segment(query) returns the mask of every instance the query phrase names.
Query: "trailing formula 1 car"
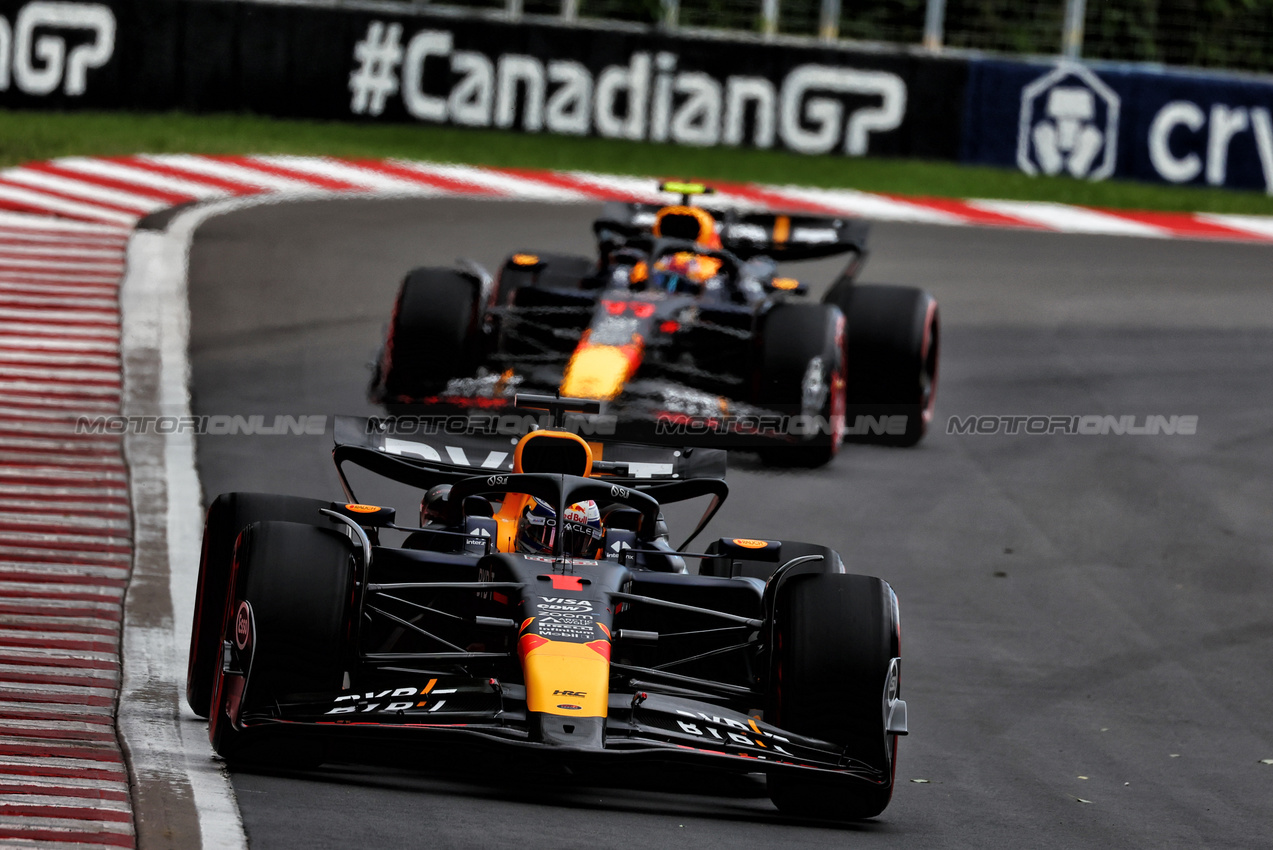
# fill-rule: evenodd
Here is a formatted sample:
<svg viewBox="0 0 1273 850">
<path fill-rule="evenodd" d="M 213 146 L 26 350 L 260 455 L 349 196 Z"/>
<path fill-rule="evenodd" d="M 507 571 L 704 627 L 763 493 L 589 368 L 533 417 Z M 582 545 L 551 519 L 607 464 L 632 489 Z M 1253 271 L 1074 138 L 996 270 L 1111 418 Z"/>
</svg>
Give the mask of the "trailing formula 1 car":
<svg viewBox="0 0 1273 850">
<path fill-rule="evenodd" d="M 831 460 L 844 438 L 912 446 L 922 438 L 933 412 L 939 355 L 939 325 L 936 301 L 922 289 L 856 283 L 866 252 L 867 223 L 837 218 L 767 214 L 713 213 L 690 204 L 694 195 L 712 192 L 701 184 L 663 184 L 662 190 L 682 192 L 681 204 L 669 206 L 611 202 L 593 224 L 599 250 L 596 258 L 525 251 L 511 255 L 495 278 L 474 263 L 458 269 L 420 268 L 408 273 L 401 286 L 371 385 L 371 399 L 398 414 L 424 404 L 459 409 L 507 409 L 515 392 L 551 392 L 602 400 L 625 434 L 639 439 L 758 449 L 768 462 L 815 466 Z M 852 258 L 818 304 L 804 300 L 806 285 L 778 273 L 778 262 L 823 258 L 847 253 Z"/>
<path fill-rule="evenodd" d="M 347 500 L 241 493 L 221 494 L 207 512 L 186 694 L 195 714 L 208 717 L 212 745 L 230 764 L 265 762 L 338 741 L 359 756 L 385 744 L 427 757 L 430 745 L 502 747 L 523 757 L 622 773 L 628 765 L 692 766 L 744 774 L 765 774 L 772 799 L 783 812 L 826 818 L 865 818 L 880 814 L 892 797 L 898 736 L 906 734 L 906 704 L 900 697 L 900 631 L 896 595 L 880 578 L 847 574 L 841 556 L 823 545 L 743 537 L 718 539 L 700 552 L 685 551 L 727 497 L 722 450 L 588 442 L 564 430 L 534 430 L 516 442 L 398 434 L 389 421 L 340 417 L 334 457 Z M 398 525 L 394 508 L 356 502 L 346 473 L 351 465 L 423 492 L 420 524 Z M 681 548 L 671 546 L 662 506 L 702 497 L 711 502 Z M 574 402 L 522 398 L 529 407 L 553 406 L 555 419 Z"/>
</svg>

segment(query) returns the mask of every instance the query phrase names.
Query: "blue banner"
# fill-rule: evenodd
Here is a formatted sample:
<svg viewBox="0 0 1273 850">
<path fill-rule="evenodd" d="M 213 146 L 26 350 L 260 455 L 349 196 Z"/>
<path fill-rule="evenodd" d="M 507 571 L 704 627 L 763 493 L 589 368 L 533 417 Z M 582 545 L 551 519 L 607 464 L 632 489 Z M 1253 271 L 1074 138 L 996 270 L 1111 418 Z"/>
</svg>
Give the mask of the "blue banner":
<svg viewBox="0 0 1273 850">
<path fill-rule="evenodd" d="M 973 60 L 969 67 L 960 158 L 962 162 L 1014 167 L 1030 174 L 1058 174 L 1097 180 L 1112 177 L 1160 182 L 1260 190 L 1273 195 L 1273 82 L 1222 76 L 1121 67 L 1110 69 L 1067 63 L 1048 65 L 992 60 Z"/>
</svg>

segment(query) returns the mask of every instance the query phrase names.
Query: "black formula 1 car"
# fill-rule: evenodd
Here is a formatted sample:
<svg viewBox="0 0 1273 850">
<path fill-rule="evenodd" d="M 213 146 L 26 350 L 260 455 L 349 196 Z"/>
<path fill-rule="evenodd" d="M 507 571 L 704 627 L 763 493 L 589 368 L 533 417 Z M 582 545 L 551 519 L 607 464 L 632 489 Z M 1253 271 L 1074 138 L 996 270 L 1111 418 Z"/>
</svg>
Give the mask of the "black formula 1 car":
<svg viewBox="0 0 1273 850">
<path fill-rule="evenodd" d="M 908 446 L 920 441 L 932 416 L 939 356 L 938 311 L 933 296 L 916 288 L 855 283 L 866 254 L 867 223 L 855 220 L 774 214 L 715 214 L 689 204 L 693 195 L 712 191 L 700 184 L 665 184 L 660 188 L 684 193 L 680 205 L 609 202 L 593 226 L 599 244 L 596 258 L 524 251 L 510 255 L 496 279 L 472 262 L 459 269 L 419 268 L 408 273 L 401 287 L 371 385 L 371 399 L 398 414 L 423 404 L 482 411 L 507 410 L 516 392 L 548 392 L 607 400 L 606 413 L 626 436 L 643 440 L 758 449 L 767 462 L 814 466 L 831 460 L 844 438 Z M 778 274 L 778 263 L 840 255 L 852 258 L 818 304 L 804 301 L 805 284 Z"/>
<path fill-rule="evenodd" d="M 386 746 L 427 760 L 430 746 L 502 746 L 502 756 L 622 774 L 629 765 L 687 766 L 766 776 L 771 797 L 783 812 L 842 820 L 876 816 L 888 805 L 893 787 L 898 736 L 906 734 L 906 704 L 899 696 L 900 634 L 896 595 L 880 578 L 847 574 L 839 554 L 824 546 L 788 541 L 723 537 L 695 554 L 671 546 L 661 506 L 703 496 L 711 500 L 691 539 L 705 527 L 727 494 L 722 450 L 590 442 L 566 431 L 536 430 L 516 443 L 401 435 L 392 420 L 341 418 L 334 457 L 348 502 L 239 492 L 218 496 L 207 513 L 187 683 L 188 704 L 209 719 L 212 745 L 230 763 L 258 763 L 320 751 L 324 745 L 354 746 L 347 760 Z M 347 481 L 350 465 L 425 492 L 420 525 L 398 525 L 393 508 L 357 503 Z M 532 500 L 562 519 L 545 554 L 525 554 L 518 527 Z M 595 502 L 604 529 L 583 552 L 571 542 L 573 505 Z"/>
</svg>

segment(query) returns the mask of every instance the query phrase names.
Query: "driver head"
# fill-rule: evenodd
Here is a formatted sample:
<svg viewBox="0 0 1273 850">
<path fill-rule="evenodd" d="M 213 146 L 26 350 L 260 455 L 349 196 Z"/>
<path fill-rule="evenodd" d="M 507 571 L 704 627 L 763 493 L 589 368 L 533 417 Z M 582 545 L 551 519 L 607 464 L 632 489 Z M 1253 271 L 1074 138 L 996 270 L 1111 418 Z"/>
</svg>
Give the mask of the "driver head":
<svg viewBox="0 0 1273 850">
<path fill-rule="evenodd" d="M 566 509 L 564 517 L 559 521 L 555 510 L 541 501 L 530 499 L 519 520 L 515 543 L 517 551 L 527 554 L 552 556 L 557 533 L 562 535 L 562 554 L 567 557 L 594 557 L 603 537 L 603 529 L 597 504 L 591 500 L 574 503 Z"/>
</svg>

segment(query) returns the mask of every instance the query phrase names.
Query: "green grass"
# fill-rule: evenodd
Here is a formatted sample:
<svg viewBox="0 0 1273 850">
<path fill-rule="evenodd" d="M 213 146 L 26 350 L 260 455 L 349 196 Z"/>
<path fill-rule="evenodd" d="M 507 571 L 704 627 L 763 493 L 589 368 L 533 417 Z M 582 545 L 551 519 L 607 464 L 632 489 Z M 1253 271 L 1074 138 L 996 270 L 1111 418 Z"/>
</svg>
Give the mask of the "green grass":
<svg viewBox="0 0 1273 850">
<path fill-rule="evenodd" d="M 1125 181 L 1086 182 L 1067 178 L 1033 178 L 1012 170 L 925 161 L 880 158 L 806 157 L 778 151 L 698 149 L 670 145 L 416 125 L 355 124 L 271 119 L 252 116 L 222 115 L 21 112 L 0 110 L 0 167 L 68 155 L 119 155 L 144 152 L 239 153 L 283 153 L 353 157 L 392 157 L 512 167 L 591 170 L 601 172 L 849 188 L 907 195 L 1038 200 L 1127 209 L 1273 214 L 1273 199 L 1260 193 L 1204 188 L 1163 186 Z"/>
</svg>

